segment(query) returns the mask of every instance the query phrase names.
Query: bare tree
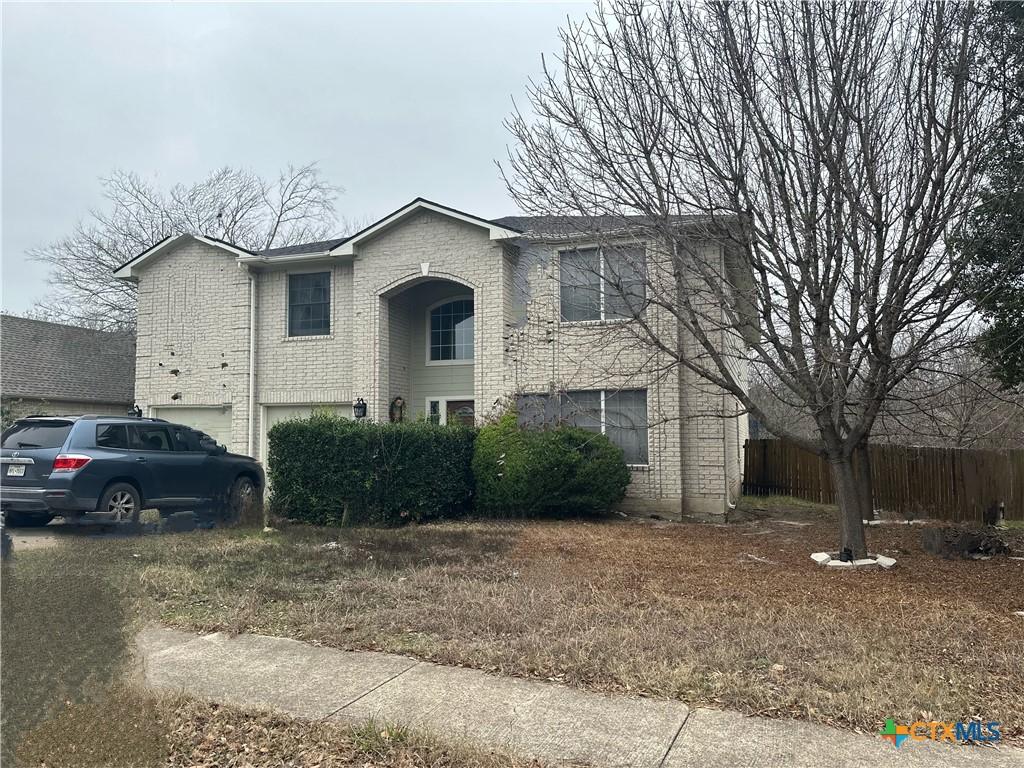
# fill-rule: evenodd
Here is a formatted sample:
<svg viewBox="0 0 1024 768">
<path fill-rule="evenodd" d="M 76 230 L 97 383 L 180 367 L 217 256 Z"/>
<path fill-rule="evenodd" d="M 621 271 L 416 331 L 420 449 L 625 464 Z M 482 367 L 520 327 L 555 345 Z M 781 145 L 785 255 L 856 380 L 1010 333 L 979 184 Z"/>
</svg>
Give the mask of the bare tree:
<svg viewBox="0 0 1024 768">
<path fill-rule="evenodd" d="M 840 547 L 862 557 L 867 549 L 861 520 L 871 496 L 855 473 L 853 455 L 863 449 L 887 397 L 909 376 L 959 340 L 970 310 L 956 284 L 965 264 L 946 242 L 962 228 L 984 172 L 985 146 L 998 127 L 983 26 L 985 7 L 970 3 L 748 3 L 614 0 L 563 31 L 564 55 L 529 91 L 532 116 L 517 111 L 507 123 L 518 144 L 510 152 L 506 184 L 524 213 L 578 215 L 627 223 L 647 245 L 647 261 L 631 265 L 643 275 L 644 301 L 630 305 L 631 322 L 608 330 L 654 352 L 661 366 L 685 368 L 733 397 L 775 433 L 829 458 L 840 505 Z M 754 382 L 764 377 L 779 385 L 784 401 L 798 404 L 816 429 L 810 437 L 764 409 L 750 395 L 747 362 Z M 652 313 L 674 317 L 679 329 L 646 321 Z M 604 271 L 601 278 L 608 290 L 622 290 L 622 281 Z"/>
<path fill-rule="evenodd" d="M 114 269 L 169 235 L 187 233 L 209 235 L 254 251 L 329 238 L 338 224 L 334 203 L 340 190 L 325 181 L 314 163 L 298 167 L 288 166 L 275 180 L 267 180 L 250 171 L 224 167 L 194 185 L 177 184 L 164 191 L 133 173 L 118 171 L 101 181 L 108 207 L 94 210 L 67 236 L 51 244 L 29 252 L 29 258 L 50 265 L 52 292 L 35 310 L 37 314 L 53 320 L 104 329 L 134 327 L 136 302 L 134 283 L 113 279 Z"/>
<path fill-rule="evenodd" d="M 964 348 L 955 348 L 942 358 L 930 360 L 908 376 L 886 398 L 872 430 L 872 442 L 926 447 L 998 450 L 1024 448 L 1024 395 L 1003 389 L 985 362 Z M 749 387 L 750 398 L 776 423 L 785 423 L 791 432 L 813 440 L 818 430 L 805 407 L 791 399 L 788 392 L 776 383 L 759 382 Z"/>
</svg>

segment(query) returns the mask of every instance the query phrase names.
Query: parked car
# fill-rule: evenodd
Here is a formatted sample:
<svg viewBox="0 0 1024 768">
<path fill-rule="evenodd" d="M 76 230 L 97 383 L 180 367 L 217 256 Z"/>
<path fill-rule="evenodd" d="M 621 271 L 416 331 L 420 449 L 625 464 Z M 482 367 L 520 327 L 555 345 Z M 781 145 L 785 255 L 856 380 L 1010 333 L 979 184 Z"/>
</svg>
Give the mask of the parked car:
<svg viewBox="0 0 1024 768">
<path fill-rule="evenodd" d="M 3 432 L 0 444 L 0 505 L 6 513 L 8 525 L 45 525 L 56 515 L 73 518 L 85 515 L 114 522 L 137 522 L 142 509 L 157 508 L 164 517 L 182 510 L 209 511 L 231 519 L 247 505 L 261 502 L 265 479 L 261 465 L 251 457 L 232 454 L 201 431 L 160 419 L 104 416 L 33 416 L 17 420 Z"/>
</svg>

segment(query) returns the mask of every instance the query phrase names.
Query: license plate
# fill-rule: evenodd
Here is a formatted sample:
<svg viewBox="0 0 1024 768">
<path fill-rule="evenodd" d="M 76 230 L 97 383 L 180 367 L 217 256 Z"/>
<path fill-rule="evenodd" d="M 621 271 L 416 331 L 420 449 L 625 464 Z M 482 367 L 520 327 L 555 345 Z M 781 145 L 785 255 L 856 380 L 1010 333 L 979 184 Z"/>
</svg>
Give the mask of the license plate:
<svg viewBox="0 0 1024 768">
<path fill-rule="evenodd" d="M 24 476 L 25 472 L 25 465 L 9 465 L 7 471 L 7 476 Z"/>
</svg>

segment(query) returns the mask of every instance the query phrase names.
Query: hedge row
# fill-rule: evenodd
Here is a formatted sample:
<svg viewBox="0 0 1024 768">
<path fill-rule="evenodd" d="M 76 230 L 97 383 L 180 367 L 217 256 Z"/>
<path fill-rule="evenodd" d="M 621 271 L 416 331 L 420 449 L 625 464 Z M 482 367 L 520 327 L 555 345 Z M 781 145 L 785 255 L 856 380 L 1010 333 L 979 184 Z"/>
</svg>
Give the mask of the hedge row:
<svg viewBox="0 0 1024 768">
<path fill-rule="evenodd" d="M 460 426 L 441 427 L 425 423 L 395 424 L 351 421 L 326 413 L 314 413 L 310 418 L 280 422 L 270 429 L 268 459 L 274 514 L 318 525 L 374 523 L 391 525 L 465 514 L 471 501 L 473 485 L 470 467 L 474 435 L 473 430 Z"/>
<path fill-rule="evenodd" d="M 316 413 L 309 418 L 278 423 L 270 430 L 268 463 L 274 513 L 295 520 L 322 525 L 371 523 L 391 525 L 460 516 L 472 510 L 480 516 L 511 517 L 605 512 L 624 497 L 630 476 L 621 451 L 604 436 L 568 426 L 542 431 L 519 429 L 514 411 L 478 432 L 462 426 L 439 426 L 423 422 L 395 424 L 351 421 L 328 413 Z"/>
</svg>

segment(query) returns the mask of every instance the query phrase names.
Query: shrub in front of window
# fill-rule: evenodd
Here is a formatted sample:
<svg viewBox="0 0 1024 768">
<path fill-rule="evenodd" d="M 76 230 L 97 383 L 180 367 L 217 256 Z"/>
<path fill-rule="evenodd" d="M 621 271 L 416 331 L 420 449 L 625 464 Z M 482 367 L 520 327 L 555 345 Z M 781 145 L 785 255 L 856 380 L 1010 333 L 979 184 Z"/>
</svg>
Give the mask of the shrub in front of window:
<svg viewBox="0 0 1024 768">
<path fill-rule="evenodd" d="M 392 525 L 463 515 L 470 504 L 473 486 L 470 469 L 474 432 L 458 425 L 442 427 L 424 423 L 388 424 L 355 422 L 327 413 L 315 413 L 309 418 L 284 421 L 274 425 L 268 435 L 268 470 L 271 487 L 271 509 L 274 514 L 294 520 L 319 525 L 381 524 Z"/>
<path fill-rule="evenodd" d="M 624 498 L 630 475 L 621 451 L 604 435 L 574 427 L 564 426 L 543 430 L 524 429 L 517 426 L 517 412 L 511 410 L 495 423 L 481 429 L 477 437 L 473 458 L 473 472 L 476 483 L 475 509 L 480 515 L 502 517 L 528 517 L 564 514 L 604 514 Z"/>
</svg>

